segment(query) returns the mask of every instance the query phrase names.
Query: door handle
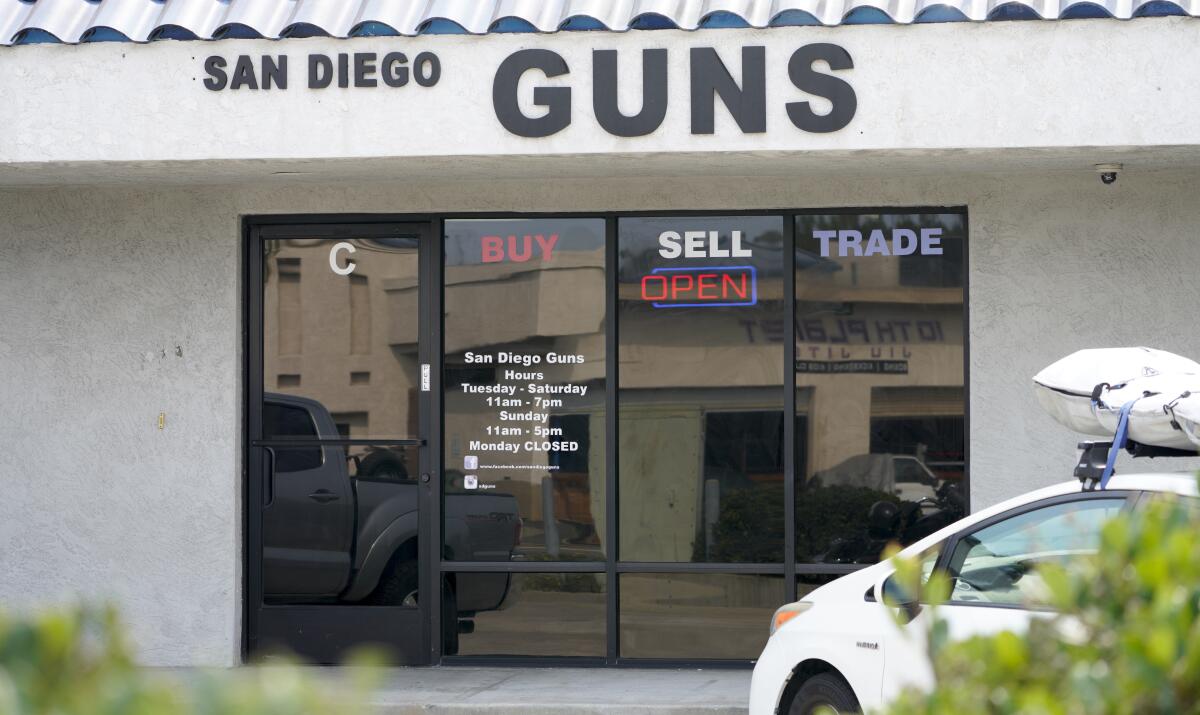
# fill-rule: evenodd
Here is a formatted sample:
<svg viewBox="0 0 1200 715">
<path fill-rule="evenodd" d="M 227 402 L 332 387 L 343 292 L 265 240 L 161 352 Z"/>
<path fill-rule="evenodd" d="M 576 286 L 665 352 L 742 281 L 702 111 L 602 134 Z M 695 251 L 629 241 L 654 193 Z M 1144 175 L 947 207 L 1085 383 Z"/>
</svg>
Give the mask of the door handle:
<svg viewBox="0 0 1200 715">
<path fill-rule="evenodd" d="M 263 478 L 263 508 L 268 507 L 273 503 L 274 493 L 274 485 L 276 461 L 276 455 L 274 449 L 268 447 L 263 449 L 266 459 L 266 469 Z"/>
<path fill-rule="evenodd" d="M 338 500 L 339 496 L 328 490 L 324 489 L 321 489 L 309 494 L 309 498 L 322 504 Z"/>
</svg>

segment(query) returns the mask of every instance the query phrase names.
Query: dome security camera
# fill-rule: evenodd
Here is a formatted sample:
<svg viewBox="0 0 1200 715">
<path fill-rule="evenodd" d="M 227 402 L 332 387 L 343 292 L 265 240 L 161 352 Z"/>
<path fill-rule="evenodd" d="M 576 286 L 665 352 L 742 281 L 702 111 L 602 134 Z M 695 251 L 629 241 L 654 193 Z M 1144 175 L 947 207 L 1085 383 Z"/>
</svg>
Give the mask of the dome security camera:
<svg viewBox="0 0 1200 715">
<path fill-rule="evenodd" d="M 1119 163 L 1102 163 L 1094 165 L 1094 169 L 1098 173 L 1103 184 L 1108 185 L 1114 184 L 1117 180 L 1118 174 L 1123 168 L 1123 164 Z"/>
</svg>

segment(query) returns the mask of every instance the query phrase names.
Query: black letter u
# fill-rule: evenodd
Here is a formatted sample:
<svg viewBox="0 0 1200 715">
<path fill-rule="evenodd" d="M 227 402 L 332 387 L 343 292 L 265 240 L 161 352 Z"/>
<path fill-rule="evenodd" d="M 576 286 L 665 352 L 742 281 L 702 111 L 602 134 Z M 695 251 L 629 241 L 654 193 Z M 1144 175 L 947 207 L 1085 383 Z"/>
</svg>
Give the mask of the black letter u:
<svg viewBox="0 0 1200 715">
<path fill-rule="evenodd" d="M 618 54 L 616 50 L 594 50 L 593 55 L 593 108 L 595 116 L 601 127 L 611 134 L 624 137 L 644 136 L 656 130 L 664 120 L 667 107 L 668 89 L 666 49 L 645 49 L 642 53 L 642 108 L 636 115 L 628 116 L 621 112 L 618 105 L 618 83 L 617 74 Z"/>
</svg>

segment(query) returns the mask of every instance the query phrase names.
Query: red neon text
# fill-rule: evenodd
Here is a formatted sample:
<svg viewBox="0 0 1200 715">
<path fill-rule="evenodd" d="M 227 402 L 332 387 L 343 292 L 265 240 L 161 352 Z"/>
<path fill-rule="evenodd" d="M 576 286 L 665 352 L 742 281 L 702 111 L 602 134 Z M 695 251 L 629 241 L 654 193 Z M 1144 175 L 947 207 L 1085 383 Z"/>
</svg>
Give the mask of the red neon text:
<svg viewBox="0 0 1200 715">
<path fill-rule="evenodd" d="M 641 279 L 641 300 L 659 303 L 697 303 L 743 304 L 754 301 L 752 281 L 754 277 L 748 270 L 666 273 L 648 274 Z"/>
</svg>

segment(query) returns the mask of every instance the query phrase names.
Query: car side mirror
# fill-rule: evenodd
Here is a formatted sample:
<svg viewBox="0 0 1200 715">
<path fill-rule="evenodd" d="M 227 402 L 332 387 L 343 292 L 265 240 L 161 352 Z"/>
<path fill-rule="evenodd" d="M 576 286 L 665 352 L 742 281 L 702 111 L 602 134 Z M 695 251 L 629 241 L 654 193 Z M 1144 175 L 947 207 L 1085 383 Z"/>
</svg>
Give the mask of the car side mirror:
<svg viewBox="0 0 1200 715">
<path fill-rule="evenodd" d="M 889 607 L 897 608 L 906 617 L 900 622 L 904 624 L 909 623 L 921 613 L 922 609 L 919 592 L 915 593 L 897 583 L 894 573 L 890 573 L 880 579 L 874 590 L 876 597 Z"/>
</svg>

